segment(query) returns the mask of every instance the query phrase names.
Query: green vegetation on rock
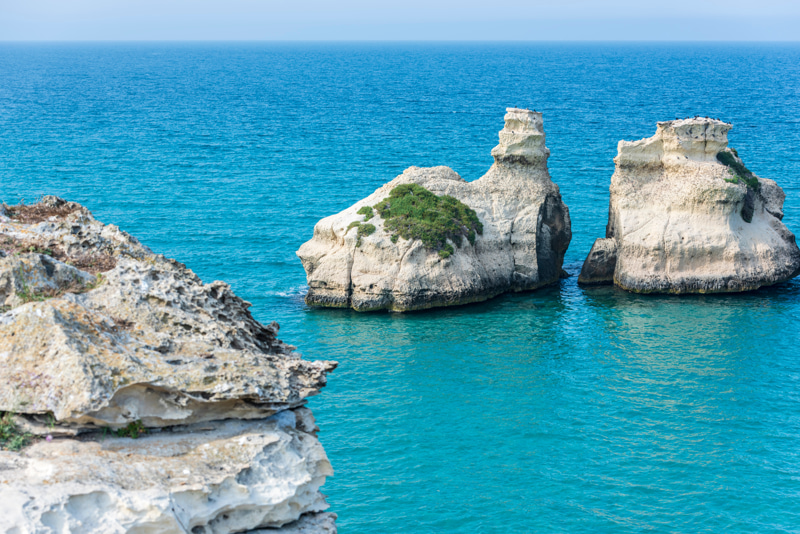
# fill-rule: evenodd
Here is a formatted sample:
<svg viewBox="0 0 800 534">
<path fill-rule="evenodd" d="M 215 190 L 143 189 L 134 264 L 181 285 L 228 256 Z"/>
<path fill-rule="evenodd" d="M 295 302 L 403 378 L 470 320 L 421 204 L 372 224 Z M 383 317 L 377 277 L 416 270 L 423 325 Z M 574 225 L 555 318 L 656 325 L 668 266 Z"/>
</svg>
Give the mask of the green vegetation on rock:
<svg viewBox="0 0 800 534">
<path fill-rule="evenodd" d="M 361 238 L 370 235 L 375 232 L 376 228 L 374 225 L 357 221 L 353 221 L 348 226 L 346 233 L 353 228 L 357 228 L 357 240 L 356 247 L 360 247 L 361 243 Z M 373 217 L 374 213 L 372 207 L 368 206 L 363 206 L 356 212 L 359 214 L 364 216 L 364 221 L 367 221 Z"/>
<path fill-rule="evenodd" d="M 757 177 L 741 163 L 737 159 L 738 156 L 733 148 L 729 151 L 722 151 L 718 153 L 716 157 L 719 162 L 728 167 L 729 171 L 734 177 L 730 179 L 725 179 L 726 182 L 733 183 L 739 183 L 740 181 L 750 188 L 757 191 L 761 188 Z"/>
<path fill-rule="evenodd" d="M 347 231 L 353 228 L 357 228 L 357 241 L 356 246 L 360 247 L 362 237 L 370 235 L 376 231 L 376 227 L 372 224 L 368 223 L 362 223 L 355 221 L 348 226 Z"/>
<path fill-rule="evenodd" d="M 30 435 L 19 430 L 14 421 L 14 414 L 10 412 L 0 413 L 0 450 L 18 451 L 30 443 L 31 439 Z"/>
<path fill-rule="evenodd" d="M 376 227 L 372 224 L 367 223 L 359 225 L 357 234 L 359 239 L 359 246 L 360 244 L 360 238 L 366 236 L 373 234 L 376 230 Z"/>
<path fill-rule="evenodd" d="M 724 179 L 726 182 L 735 184 L 744 183 L 747 188 L 747 192 L 741 212 L 742 219 L 746 222 L 750 223 L 754 214 L 755 200 L 755 194 L 760 191 L 760 184 L 758 178 L 738 160 L 738 153 L 731 148 L 727 151 L 720 151 L 716 157 L 719 162 L 726 166 L 733 177 Z"/>
<path fill-rule="evenodd" d="M 400 237 L 407 240 L 420 240 L 427 249 L 438 252 L 441 258 L 446 258 L 454 253 L 453 247 L 448 243 L 448 239 L 460 247 L 464 237 L 473 245 L 477 234 L 482 234 L 484 228 L 475 211 L 454 197 L 446 195 L 438 196 L 418 184 L 404 184 L 394 188 L 389 196 L 373 206 L 384 221 L 384 229 L 391 234 L 392 243 Z"/>
<path fill-rule="evenodd" d="M 147 430 L 141 420 L 137 420 L 128 424 L 127 426 L 122 428 L 115 431 L 115 434 L 119 437 L 128 437 L 134 439 L 139 438 L 142 434 L 146 434 Z"/>
<path fill-rule="evenodd" d="M 357 212 L 358 214 L 363 215 L 365 216 L 363 221 L 367 221 L 371 219 L 374 215 L 373 208 L 369 206 L 362 206 Z"/>
</svg>

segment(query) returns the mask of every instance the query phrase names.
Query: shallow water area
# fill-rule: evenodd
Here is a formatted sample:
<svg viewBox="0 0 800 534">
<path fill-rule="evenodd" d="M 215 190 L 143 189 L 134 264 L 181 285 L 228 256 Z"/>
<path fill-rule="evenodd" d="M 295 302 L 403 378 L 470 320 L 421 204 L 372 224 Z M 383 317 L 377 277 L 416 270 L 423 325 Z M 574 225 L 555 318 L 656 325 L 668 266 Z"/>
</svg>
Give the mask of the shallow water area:
<svg viewBox="0 0 800 534">
<path fill-rule="evenodd" d="M 663 296 L 630 294 L 610 287 L 579 288 L 575 279 L 594 238 L 604 235 L 616 142 L 652 136 L 656 121 L 701 114 L 734 122 L 729 138 L 749 168 L 762 177 L 776 179 L 787 194 L 784 223 L 796 234 L 800 229 L 800 45 L 617 44 L 1 44 L 0 53 L 0 199 L 10 203 L 50 193 L 86 204 L 101 221 L 119 225 L 156 251 L 184 262 L 206 281 L 223 279 L 251 303 L 257 319 L 281 323 L 281 339 L 298 346 L 305 358 L 339 360 L 327 388 L 310 402 L 337 475 L 324 486 L 342 533 L 409 532 L 790 532 L 800 523 L 800 281 L 741 295 Z M 507 295 L 476 305 L 406 314 L 307 309 L 303 302 L 305 275 L 294 251 L 309 238 L 315 221 L 355 203 L 411 165 L 448 165 L 471 181 L 487 171 L 507 105 L 543 110 L 551 173 L 570 209 L 574 236 L 564 265 L 573 277 L 534 293 Z"/>
</svg>

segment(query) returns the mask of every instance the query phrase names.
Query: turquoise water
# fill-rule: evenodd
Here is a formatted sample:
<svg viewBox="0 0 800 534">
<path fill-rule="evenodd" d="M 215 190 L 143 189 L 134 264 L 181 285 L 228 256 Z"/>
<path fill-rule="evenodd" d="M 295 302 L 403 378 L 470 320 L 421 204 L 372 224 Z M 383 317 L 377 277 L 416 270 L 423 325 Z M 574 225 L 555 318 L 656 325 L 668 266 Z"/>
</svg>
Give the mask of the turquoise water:
<svg viewBox="0 0 800 534">
<path fill-rule="evenodd" d="M 755 173 L 777 180 L 787 194 L 785 223 L 800 232 L 800 45 L 616 44 L 2 44 L 0 56 L 0 198 L 10 203 L 50 192 L 86 204 L 100 220 L 118 224 L 158 252 L 180 259 L 207 281 L 222 279 L 253 304 L 258 319 L 280 321 L 283 340 L 298 345 L 306 358 L 339 360 L 328 387 L 311 402 L 337 475 L 324 486 L 342 533 L 425 532 L 799 532 L 800 518 L 800 281 L 744 295 L 685 297 L 636 296 L 610 288 L 581 289 L 575 275 L 594 238 L 604 234 L 610 178 L 618 140 L 651 136 L 658 120 L 702 114 L 734 122 L 730 141 Z M 448 164 L 470 181 L 486 172 L 507 105 L 543 110 L 552 173 L 571 212 L 574 236 L 565 263 L 573 277 L 536 293 L 506 296 L 481 304 L 414 314 L 361 314 L 338 310 L 310 310 L 303 305 L 304 272 L 294 253 L 320 218 L 347 207 L 411 165 Z"/>
</svg>

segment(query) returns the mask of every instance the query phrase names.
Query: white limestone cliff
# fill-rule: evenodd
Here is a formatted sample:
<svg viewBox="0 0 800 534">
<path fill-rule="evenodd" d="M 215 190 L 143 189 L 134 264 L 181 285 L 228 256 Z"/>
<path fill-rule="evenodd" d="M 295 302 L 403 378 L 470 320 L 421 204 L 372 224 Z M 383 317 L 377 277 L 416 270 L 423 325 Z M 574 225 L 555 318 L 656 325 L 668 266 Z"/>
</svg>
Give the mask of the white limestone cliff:
<svg viewBox="0 0 800 534">
<path fill-rule="evenodd" d="M 329 507 L 319 489 L 333 470 L 316 436 L 314 417 L 303 404 L 323 387 L 336 362 L 303 360 L 277 338 L 278 324 L 262 325 L 249 314 L 250 304 L 237 297 L 223 281 L 206 284 L 182 264 L 153 253 L 129 235 L 95 220 L 84 207 L 48 196 L 39 205 L 1 208 L 0 224 L 0 415 L 14 419 L 17 434 L 32 443 L 20 450 L 0 450 L 0 531 L 14 533 L 234 533 L 270 528 L 272 532 L 335 532 L 334 515 L 323 512 Z"/>
<path fill-rule="evenodd" d="M 491 151 L 495 161 L 485 176 L 469 183 L 448 167 L 419 168 L 411 167 L 364 199 L 338 214 L 324 218 L 315 225 L 313 238 L 297 251 L 306 272 L 309 290 L 305 301 L 312 306 L 349 307 L 361 311 L 376 310 L 409 311 L 485 300 L 505 292 L 531 290 L 559 281 L 563 258 L 571 238 L 569 211 L 561 198 L 558 186 L 551 180 L 547 167 L 549 152 L 545 144 L 541 113 L 509 107 L 505 116 L 505 126 L 500 133 L 500 144 Z M 388 196 L 396 186 L 415 183 L 438 195 L 450 195 L 474 210 L 483 226 L 483 231 L 472 244 L 464 242 L 446 259 L 426 248 L 419 240 L 394 239 L 384 228 L 384 221 L 377 215 L 368 221 L 376 227 L 373 234 L 359 238 L 351 223 L 365 219 L 358 211 L 365 206 L 373 206 Z"/>
<path fill-rule="evenodd" d="M 659 122 L 655 136 L 634 142 L 620 141 L 610 188 L 609 217 L 605 239 L 598 239 L 584 265 L 578 282 L 586 284 L 612 283 L 627 290 L 646 293 L 703 293 L 747 291 L 789 280 L 800 272 L 800 253 L 793 235 L 782 222 L 784 193 L 775 181 L 757 177 L 746 168 L 736 151 L 727 147 L 731 125 L 717 120 L 698 118 Z"/>
</svg>

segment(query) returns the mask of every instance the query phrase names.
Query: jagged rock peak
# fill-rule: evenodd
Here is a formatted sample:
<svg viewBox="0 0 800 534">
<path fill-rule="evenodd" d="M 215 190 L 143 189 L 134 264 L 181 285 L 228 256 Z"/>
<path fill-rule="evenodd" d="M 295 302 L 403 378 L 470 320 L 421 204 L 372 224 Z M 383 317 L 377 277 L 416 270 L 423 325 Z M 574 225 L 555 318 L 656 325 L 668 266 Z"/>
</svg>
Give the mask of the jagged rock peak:
<svg viewBox="0 0 800 534">
<path fill-rule="evenodd" d="M 545 145 L 545 137 L 543 126 L 542 113 L 526 109 L 512 108 L 507 108 L 504 118 L 505 126 L 499 133 L 500 143 L 492 149 L 491 153 L 497 163 L 505 163 L 545 164 L 550 154 L 549 150 Z"/>
<path fill-rule="evenodd" d="M 655 164 L 680 164 L 688 161 L 709 162 L 716 161 L 716 155 L 728 145 L 727 134 L 733 125 L 716 119 L 696 117 L 669 121 L 658 122 L 656 133 L 652 137 L 634 141 L 620 141 L 618 145 L 618 154 L 614 161 L 623 167 L 628 166 Z"/>
</svg>

